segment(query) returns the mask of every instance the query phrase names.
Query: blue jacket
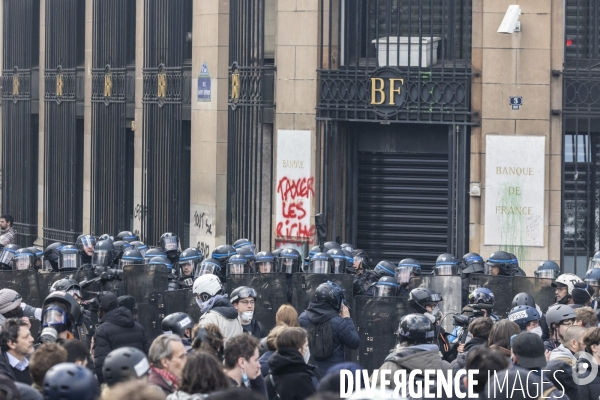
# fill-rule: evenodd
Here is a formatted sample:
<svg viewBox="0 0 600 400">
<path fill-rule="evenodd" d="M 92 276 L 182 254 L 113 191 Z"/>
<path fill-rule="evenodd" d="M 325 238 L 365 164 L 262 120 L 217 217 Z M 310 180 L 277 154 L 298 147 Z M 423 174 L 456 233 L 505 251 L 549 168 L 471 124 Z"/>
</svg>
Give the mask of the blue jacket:
<svg viewBox="0 0 600 400">
<path fill-rule="evenodd" d="M 360 342 L 359 336 L 353 321 L 351 318 L 343 318 L 329 305 L 323 302 L 319 302 L 311 301 L 308 308 L 299 317 L 299 325 L 309 331 L 312 324 L 319 324 L 327 321 L 331 321 L 332 332 L 333 336 L 333 348 L 335 349 L 331 355 L 325 360 L 320 361 L 314 360 L 317 367 L 321 375 L 324 376 L 329 368 L 334 365 L 345 361 L 344 348 L 354 349 L 358 349 Z M 314 353 L 311 348 L 311 353 Z"/>
</svg>

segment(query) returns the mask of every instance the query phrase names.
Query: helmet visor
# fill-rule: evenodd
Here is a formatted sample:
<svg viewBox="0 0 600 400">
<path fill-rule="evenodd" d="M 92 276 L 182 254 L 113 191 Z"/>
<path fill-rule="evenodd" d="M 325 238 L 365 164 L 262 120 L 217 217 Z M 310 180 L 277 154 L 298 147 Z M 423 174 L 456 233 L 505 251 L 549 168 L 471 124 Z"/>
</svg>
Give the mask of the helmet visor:
<svg viewBox="0 0 600 400">
<path fill-rule="evenodd" d="M 192 260 L 188 260 L 179 263 L 179 274 L 181 277 L 188 276 L 192 276 L 194 272 L 194 263 Z"/>
<path fill-rule="evenodd" d="M 138 246 L 136 247 L 134 246 L 142 256 L 143 258 L 148 250 L 148 247 L 144 245 L 142 246 Z"/>
<path fill-rule="evenodd" d="M 414 267 L 408 266 L 398 266 L 395 270 L 395 277 L 398 284 L 402 284 L 409 283 L 413 273 Z"/>
<path fill-rule="evenodd" d="M 309 263 L 309 273 L 319 273 L 323 274 L 331 272 L 330 271 L 329 265 L 330 267 L 329 261 L 325 260 L 311 260 Z"/>
<path fill-rule="evenodd" d="M 501 268 L 499 264 L 492 263 L 488 262 L 487 262 L 483 265 L 485 266 L 484 270 L 484 274 L 491 275 L 499 275 L 501 271 Z"/>
<path fill-rule="evenodd" d="M 66 313 L 63 308 L 57 305 L 53 305 L 51 304 L 48 308 L 44 309 L 42 319 L 42 326 L 45 327 L 59 325 L 63 325 L 67 323 L 67 317 Z"/>
<path fill-rule="evenodd" d="M 292 274 L 295 272 L 297 272 L 295 267 L 294 269 L 294 264 L 298 261 L 290 258 L 280 258 L 278 261 L 279 268 L 279 272 L 283 272 L 287 274 Z"/>
<path fill-rule="evenodd" d="M 533 275 L 537 278 L 542 278 L 555 279 L 559 276 L 559 272 L 558 270 L 544 269 L 546 270 L 535 271 Z"/>
<path fill-rule="evenodd" d="M 253 253 L 251 254 L 255 254 L 255 249 L 253 244 L 251 243 L 247 243 L 238 247 L 241 249 L 248 249 Z"/>
<path fill-rule="evenodd" d="M 246 264 L 236 263 L 229 263 L 227 267 L 228 274 L 231 275 L 242 274 L 246 273 Z"/>
<path fill-rule="evenodd" d="M 434 275 L 445 276 L 458 275 L 459 271 L 458 270 L 458 265 L 443 264 L 441 265 L 436 265 L 434 269 Z"/>
<path fill-rule="evenodd" d="M 264 274 L 265 273 L 272 273 L 273 271 L 273 263 L 271 262 L 256 262 L 257 267 L 259 272 Z"/>
<path fill-rule="evenodd" d="M 33 255 L 27 254 L 18 254 L 14 257 L 13 262 L 14 268 L 18 270 L 22 270 L 33 269 Z"/>
<path fill-rule="evenodd" d="M 83 250 L 89 248 L 93 249 L 95 245 L 95 239 L 92 237 L 87 235 L 80 238 L 81 246 L 81 250 Z"/>
<path fill-rule="evenodd" d="M 61 254 L 61 255 L 59 259 L 59 269 L 61 270 L 72 269 L 78 269 L 80 265 L 78 254 Z"/>
<path fill-rule="evenodd" d="M 110 265 L 112 262 L 112 251 L 108 250 L 95 250 L 92 259 L 92 265 L 106 266 Z"/>
<path fill-rule="evenodd" d="M 4 264 L 9 265 L 12 260 L 14 257 L 14 252 L 4 249 L 0 254 L 0 264 Z"/>
<path fill-rule="evenodd" d="M 129 259 L 124 259 L 122 258 L 119 262 L 120 268 L 122 268 L 127 265 L 138 265 L 143 264 L 143 261 L 139 260 Z"/>
<path fill-rule="evenodd" d="M 377 284 L 375 287 L 375 291 L 374 296 L 377 297 L 391 297 L 396 296 L 396 287 L 395 285 L 385 284 Z"/>
<path fill-rule="evenodd" d="M 197 267 L 197 271 L 194 275 L 197 277 L 206 274 L 216 274 L 216 273 L 221 267 L 221 266 L 215 263 L 205 260 Z"/>
<path fill-rule="evenodd" d="M 341 258 L 334 258 L 333 261 L 333 273 L 338 274 L 342 274 L 346 273 L 345 267 L 346 265 L 346 260 Z"/>
<path fill-rule="evenodd" d="M 237 298 L 232 298 L 231 301 L 235 301 L 246 298 L 251 297 L 255 299 L 257 298 L 257 294 L 255 290 L 252 288 L 247 287 L 240 290 L 236 297 Z"/>
<path fill-rule="evenodd" d="M 165 252 L 170 251 L 177 250 L 178 248 L 178 241 L 176 236 L 166 236 L 161 239 L 163 249 Z"/>
<path fill-rule="evenodd" d="M 67 293 L 73 296 L 73 297 L 77 297 L 82 298 L 81 291 L 79 288 L 73 287 L 71 289 L 67 290 Z"/>
</svg>

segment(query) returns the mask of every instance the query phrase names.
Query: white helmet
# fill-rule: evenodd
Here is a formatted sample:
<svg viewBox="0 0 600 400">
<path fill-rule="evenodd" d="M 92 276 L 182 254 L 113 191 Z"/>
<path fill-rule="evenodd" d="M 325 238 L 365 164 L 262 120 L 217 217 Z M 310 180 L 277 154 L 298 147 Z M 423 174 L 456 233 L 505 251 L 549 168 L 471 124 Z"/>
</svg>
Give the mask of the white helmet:
<svg viewBox="0 0 600 400">
<path fill-rule="evenodd" d="M 195 279 L 193 286 L 193 292 L 196 296 L 200 296 L 202 302 L 206 301 L 215 296 L 224 292 L 224 289 L 219 278 L 215 275 L 211 274 L 205 274 Z"/>
<path fill-rule="evenodd" d="M 570 273 L 566 273 L 561 275 L 556 278 L 555 282 L 552 283 L 551 286 L 556 288 L 558 283 L 562 285 L 567 286 L 568 290 L 568 294 L 571 295 L 574 288 L 574 284 L 578 282 L 582 282 L 582 279 L 577 276 L 577 275 Z"/>
</svg>

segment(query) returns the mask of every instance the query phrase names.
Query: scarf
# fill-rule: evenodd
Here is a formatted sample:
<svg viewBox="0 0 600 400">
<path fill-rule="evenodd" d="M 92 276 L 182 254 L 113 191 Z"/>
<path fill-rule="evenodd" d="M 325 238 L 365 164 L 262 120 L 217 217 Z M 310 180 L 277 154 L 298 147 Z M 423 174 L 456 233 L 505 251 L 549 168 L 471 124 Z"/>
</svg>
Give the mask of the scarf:
<svg viewBox="0 0 600 400">
<path fill-rule="evenodd" d="M 176 391 L 178 388 L 179 379 L 176 376 L 164 369 L 157 368 L 155 367 L 151 367 L 152 372 L 153 371 L 159 375 L 166 381 L 168 385 L 173 387 Z"/>
<path fill-rule="evenodd" d="M 213 307 L 214 303 L 218 300 L 229 297 L 226 295 L 216 295 L 210 299 L 205 302 L 200 306 L 202 314 L 207 312 L 211 310 Z"/>
</svg>

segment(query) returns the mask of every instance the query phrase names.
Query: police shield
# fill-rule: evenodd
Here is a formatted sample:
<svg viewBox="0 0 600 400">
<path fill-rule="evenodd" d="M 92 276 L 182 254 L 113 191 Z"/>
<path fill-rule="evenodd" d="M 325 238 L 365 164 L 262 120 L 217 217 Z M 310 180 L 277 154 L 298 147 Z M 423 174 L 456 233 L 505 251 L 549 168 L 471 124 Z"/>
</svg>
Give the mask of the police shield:
<svg viewBox="0 0 600 400">
<path fill-rule="evenodd" d="M 267 330 L 271 330 L 275 325 L 275 318 L 280 306 L 287 303 L 287 299 L 286 278 L 284 273 L 269 273 L 267 274 L 245 274 L 229 275 L 227 279 L 226 288 L 228 294 L 231 295 L 232 291 L 238 287 L 243 286 L 252 287 L 257 293 L 257 297 L 255 300 L 254 318 L 262 323 Z"/>
<path fill-rule="evenodd" d="M 125 293 L 136 298 L 135 317 L 145 330 L 150 341 L 162 333 L 161 324 L 164 314 L 163 292 L 167 291 L 168 283 L 168 271 L 165 265 L 126 265 L 123 270 L 123 280 Z"/>
<path fill-rule="evenodd" d="M 556 302 L 555 293 L 555 289 L 550 285 L 555 281 L 552 279 L 545 278 L 525 277 L 516 276 L 513 280 L 512 298 L 518 294 L 524 292 L 528 293 L 534 298 L 535 302 L 540 308 L 544 312 L 553 304 Z"/>
<path fill-rule="evenodd" d="M 370 373 L 381 366 L 391 350 L 396 346 L 396 333 L 401 318 L 410 313 L 408 307 L 406 298 L 392 297 L 355 296 L 354 301 L 354 311 L 352 314 L 354 320 L 360 337 L 360 345 L 358 353 L 358 362 L 362 368 L 368 369 Z"/>
<path fill-rule="evenodd" d="M 294 273 L 292 279 L 293 290 L 292 297 L 292 304 L 299 314 L 305 310 L 308 306 L 313 297 L 316 290 L 319 285 L 328 281 L 336 282 L 343 289 L 347 304 L 352 308 L 353 288 L 353 275 L 347 274 L 323 274 L 301 273 Z"/>
<path fill-rule="evenodd" d="M 420 286 L 429 288 L 441 294 L 443 301 L 439 302 L 438 305 L 444 317 L 440 325 L 448 332 L 452 331 L 453 327 L 453 314 L 460 314 L 462 309 L 462 280 L 460 276 L 422 276 Z"/>
<path fill-rule="evenodd" d="M 164 305 L 164 316 L 166 316 L 178 312 L 184 312 L 191 316 L 193 321 L 196 323 L 198 322 L 201 314 L 193 293 L 191 288 L 183 289 L 172 291 L 167 291 L 163 293 Z"/>
<path fill-rule="evenodd" d="M 15 291 L 22 296 L 22 302 L 34 307 L 41 307 L 45 297 L 40 290 L 40 288 L 37 275 L 39 274 L 34 270 L 16 270 L 14 271 L 0 271 L 0 284 L 1 288 L 7 288 Z"/>
<path fill-rule="evenodd" d="M 470 279 L 469 290 L 470 294 L 476 287 L 484 287 L 489 289 L 494 294 L 495 300 L 493 311 L 494 314 L 503 319 L 507 318 L 507 316 L 511 308 L 514 277 L 508 276 L 498 276 L 479 274 L 471 274 Z"/>
</svg>

